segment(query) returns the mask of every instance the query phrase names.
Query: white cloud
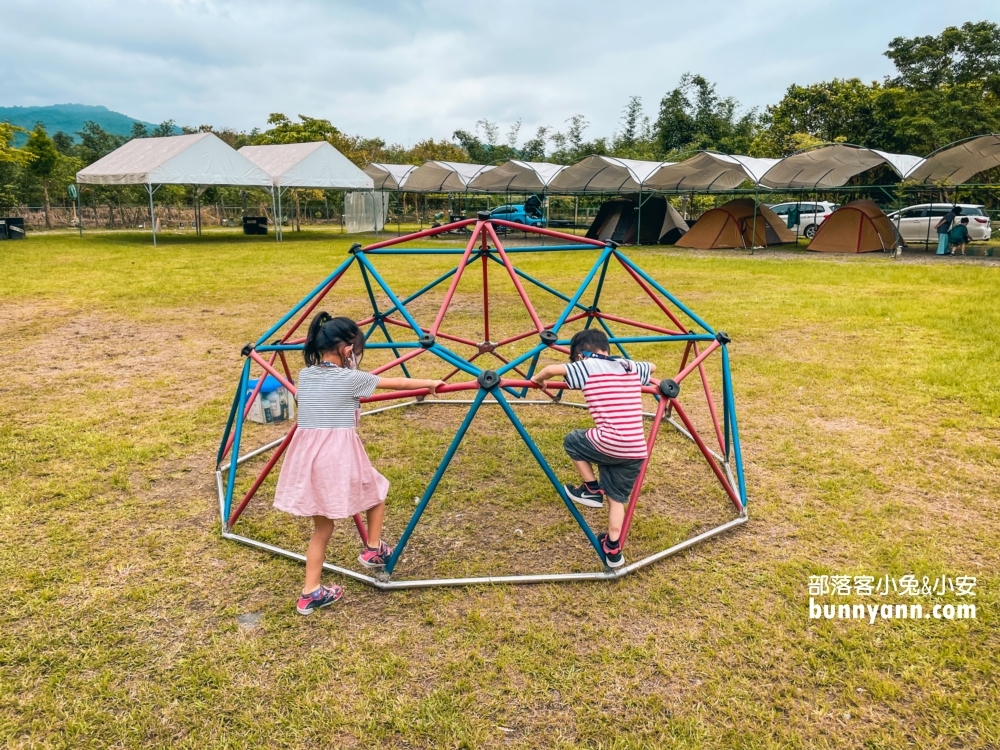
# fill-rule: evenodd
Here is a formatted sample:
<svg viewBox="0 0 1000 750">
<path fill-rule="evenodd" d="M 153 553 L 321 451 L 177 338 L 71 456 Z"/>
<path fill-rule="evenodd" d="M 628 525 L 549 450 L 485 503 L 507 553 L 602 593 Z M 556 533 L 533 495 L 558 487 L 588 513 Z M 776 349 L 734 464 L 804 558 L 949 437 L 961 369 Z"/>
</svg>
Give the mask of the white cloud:
<svg viewBox="0 0 1000 750">
<path fill-rule="evenodd" d="M 892 72 L 882 53 L 893 36 L 938 33 L 943 26 L 997 14 L 979 9 L 962 18 L 942 18 L 941 5 L 927 2 L 805 3 L 704 0 L 699 3 L 508 1 L 501 3 L 396 0 L 363 4 L 314 0 L 276 3 L 259 0 L 97 0 L 90 2 L 12 0 L 4 5 L 8 32 L 0 49 L 2 105 L 48 104 L 71 101 L 102 105 L 145 120 L 250 128 L 263 126 L 270 111 L 326 117 L 345 130 L 409 144 L 428 137 L 445 138 L 485 117 L 506 125 L 521 117 L 526 135 L 542 124 L 561 128 L 568 117 L 581 112 L 592 123 L 588 136 L 612 134 L 629 95 L 640 94 L 653 118 L 660 98 L 685 71 L 699 72 L 748 107 L 777 101 L 789 84 L 855 76 L 870 80 Z"/>
</svg>

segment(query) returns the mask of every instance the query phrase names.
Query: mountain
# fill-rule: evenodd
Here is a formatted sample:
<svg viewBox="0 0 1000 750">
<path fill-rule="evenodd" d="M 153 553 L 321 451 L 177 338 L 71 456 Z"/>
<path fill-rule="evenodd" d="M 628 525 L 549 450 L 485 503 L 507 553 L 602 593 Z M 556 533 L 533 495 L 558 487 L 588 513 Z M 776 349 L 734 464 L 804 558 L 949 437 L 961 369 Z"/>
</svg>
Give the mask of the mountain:
<svg viewBox="0 0 1000 750">
<path fill-rule="evenodd" d="M 50 136 L 60 130 L 75 137 L 86 121 L 93 121 L 110 133 L 130 136 L 133 124 L 140 121 L 105 107 L 79 104 L 56 104 L 58 105 L 21 107 L 0 107 L 0 122 L 6 121 L 29 130 L 33 129 L 37 121 L 43 123 Z M 15 139 L 15 145 L 21 145 L 26 139 L 25 134 L 19 134 Z M 150 131 L 157 126 L 153 123 L 142 122 Z M 180 128 L 175 128 L 177 135 L 181 132 Z"/>
</svg>

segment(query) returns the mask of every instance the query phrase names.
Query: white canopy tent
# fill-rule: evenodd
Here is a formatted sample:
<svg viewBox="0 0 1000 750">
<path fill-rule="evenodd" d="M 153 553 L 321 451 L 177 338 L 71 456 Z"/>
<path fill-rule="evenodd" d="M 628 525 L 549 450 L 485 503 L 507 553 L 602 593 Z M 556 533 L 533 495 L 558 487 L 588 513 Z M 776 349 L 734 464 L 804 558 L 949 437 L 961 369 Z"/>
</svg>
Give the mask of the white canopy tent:
<svg viewBox="0 0 1000 750">
<path fill-rule="evenodd" d="M 265 171 L 270 177 L 277 196 L 276 218 L 275 225 L 277 238 L 281 240 L 281 197 L 283 192 L 291 188 L 300 188 L 371 191 L 374 186 L 373 179 L 326 141 L 317 142 L 244 146 L 237 152 Z"/>
<path fill-rule="evenodd" d="M 406 180 L 405 187 L 406 192 L 442 193 L 457 192 L 467 192 L 469 188 L 469 183 L 481 173 L 494 169 L 494 166 L 438 161 L 429 161 L 410 172 Z"/>
<path fill-rule="evenodd" d="M 363 171 L 373 179 L 375 190 L 403 191 L 409 176 L 417 167 L 413 165 L 408 165 L 377 163 L 370 163 Z"/>
<path fill-rule="evenodd" d="M 778 159 L 749 157 L 738 155 L 729 155 L 713 152 L 703 151 L 690 158 L 675 164 L 663 164 L 645 180 L 644 188 L 659 191 L 723 192 L 737 188 L 744 182 L 748 180 L 756 185 L 763 175 L 782 160 Z"/>
<path fill-rule="evenodd" d="M 781 160 L 762 175 L 759 182 L 760 186 L 772 189 L 816 189 L 840 187 L 856 175 L 882 165 L 888 165 L 901 179 L 914 170 L 923 160 L 916 156 L 890 153 L 846 144 L 830 144 L 794 154 Z"/>
<path fill-rule="evenodd" d="M 548 187 L 551 192 L 568 193 L 627 193 L 640 191 L 648 177 L 669 162 L 653 162 L 594 155 L 586 157 L 563 170 L 551 180 Z"/>
<path fill-rule="evenodd" d="M 493 169 L 482 172 L 469 183 L 469 189 L 482 192 L 504 193 L 509 192 L 543 192 L 557 175 L 564 170 L 565 166 L 555 164 L 510 160 Z"/>
<path fill-rule="evenodd" d="M 154 138 L 134 139 L 77 173 L 76 178 L 78 184 L 103 185 L 145 185 L 148 191 L 154 247 L 156 243 L 156 224 L 153 209 L 153 195 L 158 187 L 167 184 L 203 187 L 220 185 L 271 188 L 271 178 L 266 172 L 210 132 L 185 135 Z"/>
<path fill-rule="evenodd" d="M 924 184 L 942 181 L 946 181 L 954 185 L 965 183 L 977 173 L 1000 166 L 1000 135 L 988 134 L 967 139 L 945 147 L 934 152 L 908 173 L 907 178 Z"/>
</svg>

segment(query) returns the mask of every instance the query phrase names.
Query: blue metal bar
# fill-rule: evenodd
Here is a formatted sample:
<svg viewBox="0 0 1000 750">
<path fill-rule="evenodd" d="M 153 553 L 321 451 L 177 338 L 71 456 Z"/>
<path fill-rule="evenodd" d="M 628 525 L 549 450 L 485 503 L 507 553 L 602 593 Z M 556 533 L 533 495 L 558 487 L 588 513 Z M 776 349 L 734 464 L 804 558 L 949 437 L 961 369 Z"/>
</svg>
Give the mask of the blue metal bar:
<svg viewBox="0 0 1000 750">
<path fill-rule="evenodd" d="M 740 498 L 745 509 L 747 501 L 744 472 L 736 411 L 727 346 L 722 345 L 722 362 L 724 382 L 728 381 L 729 401 L 729 412 L 732 424 L 732 436 Z"/>
<path fill-rule="evenodd" d="M 404 306 L 436 286 L 449 278 L 457 272 L 458 266 L 437 279 L 431 282 L 402 301 Z M 386 311 L 383 315 L 388 316 L 396 311 L 398 307 L 394 306 Z"/>
<path fill-rule="evenodd" d="M 484 389 L 480 388 L 466 416 L 461 424 L 409 521 L 385 567 L 385 573 L 391 574 L 428 503 L 455 454 L 457 449 L 488 392 Z"/>
<path fill-rule="evenodd" d="M 239 386 L 234 394 L 234 398 L 224 431 L 218 452 L 216 465 L 217 469 L 221 464 L 223 455 L 235 418 L 237 408 L 238 408 L 241 390 Z"/>
<path fill-rule="evenodd" d="M 386 294 L 395 307 L 403 316 L 418 337 L 423 336 L 423 331 L 419 325 L 374 267 L 364 254 L 360 253 L 356 256 L 360 263 L 369 271 Z"/>
<path fill-rule="evenodd" d="M 241 440 L 249 377 L 251 366 L 251 358 L 246 358 L 239 384 L 240 388 L 238 410 L 236 414 L 235 433 L 230 455 L 230 461 L 224 505 L 224 516 L 221 520 L 223 530 L 227 526 L 230 515 Z"/>
<path fill-rule="evenodd" d="M 577 304 L 580 298 L 593 279 L 601 265 L 609 256 L 613 252 L 613 248 L 607 246 L 597 261 L 588 273 L 584 280 L 563 311 L 551 330 L 557 333 L 573 309 Z"/>
<path fill-rule="evenodd" d="M 591 308 L 593 310 L 599 310 L 598 305 L 610 260 L 610 255 L 604 262 L 595 292 L 594 299 Z M 586 321 L 585 328 L 589 329 L 592 325 L 594 319 L 591 315 Z M 607 326 L 605 326 L 605 331 L 608 332 Z"/>
<path fill-rule="evenodd" d="M 313 297 L 322 291 L 331 281 L 348 268 L 349 265 L 354 262 L 356 256 L 352 255 L 339 266 L 322 282 L 307 295 L 273 326 L 256 341 L 257 346 L 263 343 L 268 339 L 286 323 L 307 304 L 311 301 Z"/>
<path fill-rule="evenodd" d="M 698 316 L 654 279 L 623 254 L 617 250 L 613 251 L 617 257 L 645 280 L 649 284 L 677 306 L 681 310 L 708 332 L 714 335 L 716 332 Z"/>
<path fill-rule="evenodd" d="M 439 343 L 435 343 L 429 350 L 454 366 L 467 373 L 479 377 L 477 376 L 483 371 L 463 358 L 457 355 Z"/>
<path fill-rule="evenodd" d="M 704 334 L 681 334 L 677 335 L 645 336 L 609 336 L 609 343 L 647 343 L 670 342 L 693 341 L 715 341 L 715 336 Z M 570 343 L 570 339 L 561 339 L 556 342 L 559 345 L 568 346 Z"/>
<path fill-rule="evenodd" d="M 550 481 L 560 497 L 591 543 L 602 562 L 605 562 L 605 556 L 598 540 L 572 501 L 568 497 L 562 484 L 557 478 L 539 449 L 518 418 L 502 393 L 495 392 L 494 396 L 511 421 L 515 428 Z"/>
<path fill-rule="evenodd" d="M 617 346 L 623 357 L 630 358 L 627 352 L 622 345 L 622 341 L 621 337 L 615 337 L 613 332 L 604 320 L 600 318 L 596 318 L 596 319 L 608 337 L 609 343 Z M 589 318 L 588 322 L 593 318 Z"/>
<path fill-rule="evenodd" d="M 387 340 L 388 347 L 383 346 L 373 345 L 373 348 L 390 348 L 397 359 L 401 356 L 399 352 L 399 347 L 408 348 L 412 348 L 415 346 L 420 346 L 419 342 L 394 342 L 390 333 L 384 322 L 379 321 L 379 325 Z M 405 377 L 410 377 L 410 374 L 406 366 L 405 362 L 400 362 L 401 369 Z"/>
<path fill-rule="evenodd" d="M 532 359 L 526 375 L 526 380 L 531 380 L 533 374 L 536 368 L 540 353 L 537 353 Z M 525 398 L 529 390 L 530 389 L 526 386 L 520 390 L 520 394 L 516 397 L 521 398 Z"/>
<path fill-rule="evenodd" d="M 540 343 L 524 354 L 500 368 L 497 372 L 500 375 L 505 374 L 545 349 L 546 345 L 544 343 Z"/>
<path fill-rule="evenodd" d="M 730 419 L 729 402 L 732 397 L 729 389 L 730 384 L 725 376 L 725 368 L 723 374 L 722 394 L 723 402 L 723 419 L 724 441 L 724 454 L 727 461 L 729 460 L 731 451 L 730 428 Z M 724 350 L 722 359 L 726 359 L 726 354 Z"/>
</svg>

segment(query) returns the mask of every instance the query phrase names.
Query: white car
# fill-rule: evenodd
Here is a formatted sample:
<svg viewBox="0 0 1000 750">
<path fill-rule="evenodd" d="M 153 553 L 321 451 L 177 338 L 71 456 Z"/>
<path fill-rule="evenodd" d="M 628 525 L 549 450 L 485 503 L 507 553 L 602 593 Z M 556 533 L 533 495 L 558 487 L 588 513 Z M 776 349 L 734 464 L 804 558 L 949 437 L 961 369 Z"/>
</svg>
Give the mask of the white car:
<svg viewBox="0 0 1000 750">
<path fill-rule="evenodd" d="M 799 236 L 803 236 L 809 239 L 814 237 L 818 228 L 838 206 L 834 203 L 822 201 L 818 202 L 808 201 L 810 202 L 792 202 L 777 204 L 769 207 L 787 224 L 788 215 L 791 210 L 798 208 L 799 212 L 799 221 L 788 228 Z"/>
<path fill-rule="evenodd" d="M 950 211 L 954 204 L 937 203 L 910 206 L 887 215 L 891 222 L 896 226 L 905 244 L 935 244 L 939 241 L 935 228 L 943 216 Z M 956 220 L 957 224 L 964 216 L 969 218 L 968 230 L 971 241 L 986 241 L 991 239 L 991 225 L 989 217 L 981 204 L 956 204 L 962 208 L 962 213 Z"/>
</svg>

